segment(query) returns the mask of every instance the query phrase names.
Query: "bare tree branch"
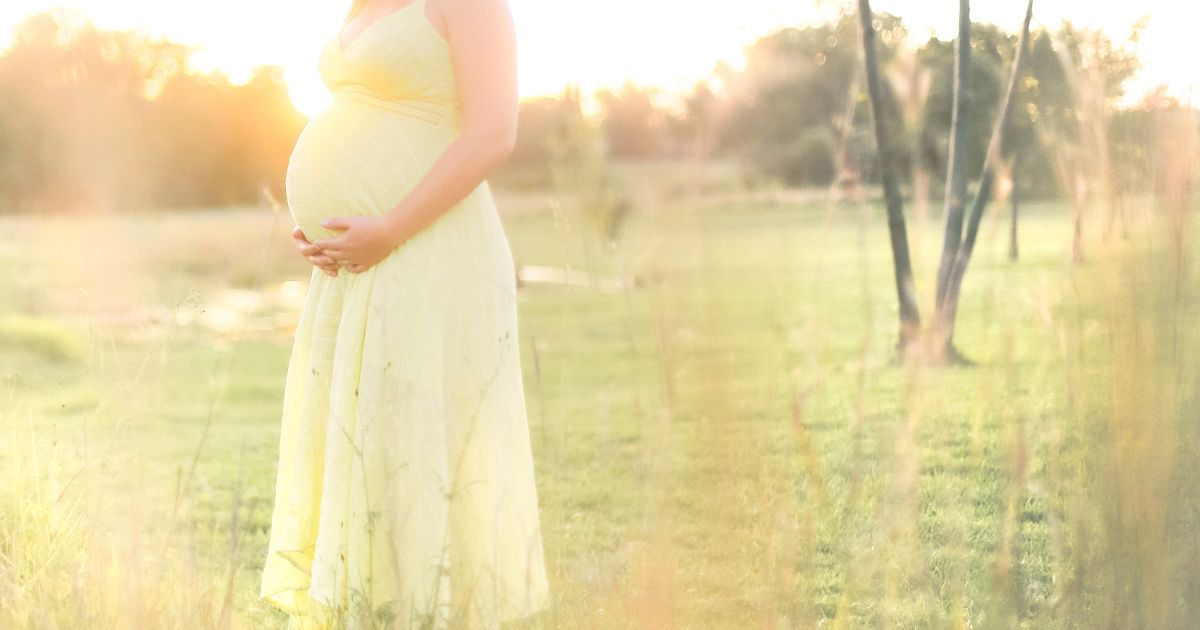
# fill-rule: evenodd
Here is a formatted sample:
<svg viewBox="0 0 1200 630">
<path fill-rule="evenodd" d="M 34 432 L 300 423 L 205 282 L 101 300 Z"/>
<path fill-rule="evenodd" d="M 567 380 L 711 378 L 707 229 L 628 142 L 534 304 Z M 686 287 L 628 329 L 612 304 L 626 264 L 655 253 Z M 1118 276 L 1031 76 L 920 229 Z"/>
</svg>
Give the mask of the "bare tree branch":
<svg viewBox="0 0 1200 630">
<path fill-rule="evenodd" d="M 940 311 L 962 240 L 964 211 L 966 203 L 967 185 L 965 162 L 965 154 L 968 115 L 965 102 L 969 94 L 971 74 L 971 28 L 969 0 L 959 0 L 959 27 L 955 47 L 955 57 L 952 114 L 944 208 L 944 218 L 945 224 L 942 254 L 937 277 L 936 302 L 938 311 Z"/>
<path fill-rule="evenodd" d="M 980 178 L 980 185 L 971 210 L 966 234 L 955 260 L 945 298 L 945 321 L 949 332 L 952 332 L 962 280 L 970 260 L 982 216 L 991 197 L 995 176 L 995 165 L 1001 158 L 1011 121 L 1011 115 L 1016 87 L 1028 43 L 1030 24 L 1032 18 L 1033 0 L 1029 0 L 1006 92 L 1000 114 L 995 124 Z"/>
</svg>

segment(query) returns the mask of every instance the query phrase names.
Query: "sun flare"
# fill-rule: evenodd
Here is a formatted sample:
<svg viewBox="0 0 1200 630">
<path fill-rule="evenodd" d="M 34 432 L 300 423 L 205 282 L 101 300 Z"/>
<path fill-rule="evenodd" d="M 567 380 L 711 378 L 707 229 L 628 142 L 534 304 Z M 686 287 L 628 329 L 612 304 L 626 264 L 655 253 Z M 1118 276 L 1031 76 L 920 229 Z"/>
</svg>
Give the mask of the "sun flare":
<svg viewBox="0 0 1200 630">
<path fill-rule="evenodd" d="M 328 90 L 317 74 L 307 71 L 303 68 L 291 67 L 285 69 L 285 78 L 288 88 L 289 97 L 296 108 L 310 118 L 328 106 L 332 98 Z"/>
<path fill-rule="evenodd" d="M 577 83 L 586 95 L 599 87 L 616 87 L 628 80 L 677 92 L 687 91 L 695 82 L 707 78 L 719 62 L 740 67 L 743 48 L 756 38 L 774 29 L 825 20 L 844 3 L 784 0 L 752 0 L 701 6 L 690 0 L 613 0 L 603 3 L 563 0 L 509 0 L 518 36 L 519 87 L 522 98 L 559 94 L 567 83 Z M 78 10 L 103 29 L 140 29 L 197 48 L 197 71 L 221 70 L 236 82 L 249 76 L 254 65 L 269 64 L 283 67 L 293 102 L 306 115 L 317 113 L 331 99 L 317 72 L 317 53 L 339 27 L 349 0 L 302 4 L 273 1 L 211 0 L 205 4 L 165 3 L 152 0 L 20 0 L 0 3 L 0 49 L 7 47 L 13 26 L 26 16 L 57 6 Z M 1172 92 L 1185 98 L 1200 85 L 1200 76 L 1191 70 L 1189 56 L 1176 54 L 1180 45 L 1189 42 L 1197 10 L 1189 3 L 1149 0 L 1133 4 L 1097 4 L 1090 0 L 1059 0 L 1035 5 L 1035 26 L 1057 27 L 1065 18 L 1080 26 L 1104 28 L 1117 41 L 1126 41 L 1139 18 L 1150 16 L 1138 50 L 1145 69 L 1131 83 L 1131 90 L 1140 94 L 1163 82 L 1171 86 Z M 914 0 L 877 0 L 875 10 L 900 15 L 918 41 L 932 32 L 943 38 L 953 37 L 954 13 Z M 977 3 L 972 17 L 1016 28 L 1021 13 L 1002 3 Z M 685 16 L 689 28 L 663 30 Z M 612 45 L 615 33 L 620 33 L 620 46 Z"/>
</svg>

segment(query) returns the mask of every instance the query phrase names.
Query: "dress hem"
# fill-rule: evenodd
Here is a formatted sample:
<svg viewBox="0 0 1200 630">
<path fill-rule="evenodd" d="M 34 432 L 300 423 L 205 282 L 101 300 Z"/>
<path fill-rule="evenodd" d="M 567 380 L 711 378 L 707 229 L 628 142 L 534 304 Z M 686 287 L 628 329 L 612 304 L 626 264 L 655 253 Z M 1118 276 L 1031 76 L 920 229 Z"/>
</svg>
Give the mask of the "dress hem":
<svg viewBox="0 0 1200 630">
<path fill-rule="evenodd" d="M 313 627 L 323 630 L 330 628 L 329 615 L 331 608 L 308 595 L 308 584 L 293 586 L 284 586 L 268 592 L 261 589 L 258 598 L 279 611 L 289 616 L 289 628 L 294 627 L 299 620 L 306 627 Z M 523 607 L 516 612 L 511 612 L 498 617 L 498 623 L 503 624 L 526 621 L 549 610 L 550 604 L 548 591 L 544 589 L 534 599 L 537 603 Z M 287 551 L 295 552 L 297 550 L 283 550 L 273 554 L 287 561 L 293 566 L 307 573 L 307 569 L 299 566 L 293 559 L 288 556 Z M 291 593 L 291 600 L 300 599 L 311 604 L 310 608 L 288 603 L 280 596 Z"/>
</svg>

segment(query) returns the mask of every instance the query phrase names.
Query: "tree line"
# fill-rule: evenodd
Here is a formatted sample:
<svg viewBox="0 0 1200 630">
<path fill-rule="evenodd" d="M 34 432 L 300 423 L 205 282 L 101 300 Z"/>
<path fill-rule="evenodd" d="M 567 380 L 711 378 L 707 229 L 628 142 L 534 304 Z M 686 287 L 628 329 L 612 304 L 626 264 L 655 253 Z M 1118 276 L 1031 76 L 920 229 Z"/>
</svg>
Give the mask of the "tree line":
<svg viewBox="0 0 1200 630">
<path fill-rule="evenodd" d="M 247 84 L 235 86 L 221 74 L 203 75 L 186 72 L 192 49 L 136 31 L 102 31 L 76 12 L 57 10 L 25 18 L 15 29 L 13 45 L 0 59 L 0 212 L 91 212 L 149 207 L 228 204 L 254 200 L 264 186 L 279 193 L 290 148 L 305 120 L 291 105 L 280 68 L 258 67 Z"/>
<path fill-rule="evenodd" d="M 108 31 L 96 28 L 80 13 L 56 9 L 24 19 L 15 29 L 13 46 L 0 56 L 0 212 L 95 211 L 246 203 L 270 194 L 281 199 L 287 157 L 306 119 L 290 102 L 280 68 L 262 65 L 247 83 L 236 85 L 223 75 L 189 72 L 191 48 L 135 31 Z M 744 70 L 721 66 L 673 104 L 655 89 L 630 84 L 594 94 L 601 109 L 597 120 L 607 159 L 733 158 L 764 179 L 798 187 L 880 181 L 854 13 L 821 25 L 778 29 L 749 46 Z M 1010 144 L 1021 149 L 1021 187 L 1033 194 L 1074 194 L 1071 184 L 1083 170 L 1100 168 L 1092 161 L 1099 133 L 1109 148 L 1106 182 L 1115 190 L 1153 185 L 1157 170 L 1143 142 L 1155 129 L 1155 111 L 1180 108 L 1168 98 L 1149 99 L 1139 107 L 1117 108 L 1126 82 L 1138 69 L 1137 56 L 1099 33 L 1064 26 L 1052 32 L 1044 29 L 1030 33 L 1025 73 L 1015 91 Z M 913 49 L 900 18 L 882 13 L 873 17 L 878 33 L 882 99 L 897 135 L 896 164 L 901 182 L 911 193 L 921 214 L 946 170 L 953 88 L 954 42 L 933 38 Z M 979 173 L 1018 37 L 989 24 L 976 24 L 972 40 L 975 77 L 962 96 L 975 115 L 962 131 L 967 172 Z M 522 101 L 517 147 L 504 169 L 538 186 L 551 182 L 554 160 L 579 117 L 579 97 L 568 89 L 560 96 Z M 1093 86 L 1085 100 L 1079 86 Z"/>
</svg>

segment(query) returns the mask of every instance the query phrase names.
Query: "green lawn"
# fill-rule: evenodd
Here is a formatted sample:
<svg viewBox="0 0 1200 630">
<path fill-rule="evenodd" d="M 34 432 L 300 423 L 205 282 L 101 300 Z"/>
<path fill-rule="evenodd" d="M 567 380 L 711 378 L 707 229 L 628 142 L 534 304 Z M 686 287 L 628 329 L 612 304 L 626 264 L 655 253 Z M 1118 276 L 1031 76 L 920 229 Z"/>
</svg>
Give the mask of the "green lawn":
<svg viewBox="0 0 1200 630">
<path fill-rule="evenodd" d="M 1196 273 L 1175 274 L 1170 250 L 1154 234 L 1105 240 L 1089 223 L 1087 264 L 1071 265 L 1069 212 L 1057 204 L 1029 204 L 1022 219 L 1021 260 L 1009 261 L 1003 211 L 986 221 L 965 286 L 956 341 L 977 367 L 910 368 L 892 362 L 897 326 L 891 260 L 881 207 L 803 202 L 685 203 L 635 211 L 615 248 L 600 244 L 580 217 L 530 196 L 502 207 L 516 262 L 635 275 L 638 288 L 614 292 L 558 286 L 526 286 L 519 293 L 523 365 L 554 605 L 535 628 L 1189 628 L 1200 622 L 1200 492 L 1190 476 L 1197 452 Z M 0 627 L 284 627 L 283 617 L 256 599 L 273 498 L 279 409 L 292 329 L 310 268 L 290 247 L 288 217 L 262 208 L 85 219 L 0 218 L 0 536 Z M 923 308 L 929 303 L 941 227 L 936 221 L 911 229 Z"/>
</svg>

